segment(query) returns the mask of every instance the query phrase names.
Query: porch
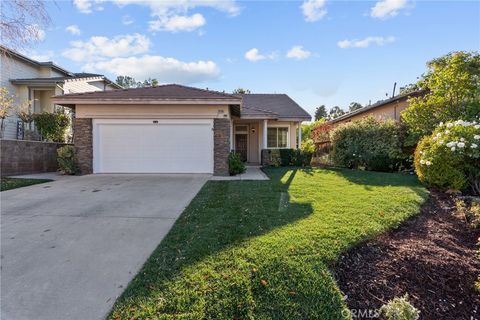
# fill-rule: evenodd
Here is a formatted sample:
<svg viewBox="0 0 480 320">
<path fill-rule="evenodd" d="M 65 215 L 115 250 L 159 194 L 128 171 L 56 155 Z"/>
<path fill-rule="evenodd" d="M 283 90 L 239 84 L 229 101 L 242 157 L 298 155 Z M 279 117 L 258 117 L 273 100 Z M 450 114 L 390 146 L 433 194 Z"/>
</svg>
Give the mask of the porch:
<svg viewBox="0 0 480 320">
<path fill-rule="evenodd" d="M 270 119 L 239 119 L 232 119 L 231 132 L 231 150 L 239 154 L 242 160 L 249 165 L 259 165 L 262 161 L 261 153 L 263 149 L 293 149 L 301 147 L 301 122 L 297 121 L 285 121 Z"/>
</svg>

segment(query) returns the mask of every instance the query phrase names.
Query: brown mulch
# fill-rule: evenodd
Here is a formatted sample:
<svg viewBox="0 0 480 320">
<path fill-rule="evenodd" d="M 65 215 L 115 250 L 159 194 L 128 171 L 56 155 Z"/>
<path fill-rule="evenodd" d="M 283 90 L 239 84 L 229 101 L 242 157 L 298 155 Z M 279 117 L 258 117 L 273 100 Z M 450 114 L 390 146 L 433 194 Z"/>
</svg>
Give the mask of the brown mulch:
<svg viewBox="0 0 480 320">
<path fill-rule="evenodd" d="M 408 293 L 410 302 L 421 311 L 420 319 L 471 320 L 480 319 L 480 294 L 474 289 L 474 284 L 480 272 L 480 262 L 477 257 L 478 243 L 480 229 L 469 228 L 464 220 L 455 213 L 455 204 L 452 196 L 432 191 L 430 199 L 422 206 L 422 214 L 402 224 L 399 228 L 376 239 L 354 248 L 342 257 L 334 268 L 334 273 L 341 289 L 346 296 L 346 302 L 351 310 L 376 309 L 393 298 Z"/>
</svg>

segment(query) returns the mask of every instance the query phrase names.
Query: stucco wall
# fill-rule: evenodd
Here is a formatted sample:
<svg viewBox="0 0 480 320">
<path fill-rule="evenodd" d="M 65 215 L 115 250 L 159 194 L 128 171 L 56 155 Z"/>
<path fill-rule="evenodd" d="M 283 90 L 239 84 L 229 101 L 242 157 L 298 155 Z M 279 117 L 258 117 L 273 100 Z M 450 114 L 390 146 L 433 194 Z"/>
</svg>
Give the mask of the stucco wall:
<svg viewBox="0 0 480 320">
<path fill-rule="evenodd" d="M 171 118 L 229 118 L 229 107 L 225 105 L 83 105 L 76 105 L 76 118 L 154 118 L 156 117 Z"/>
<path fill-rule="evenodd" d="M 399 100 L 368 111 L 351 117 L 347 119 L 339 121 L 334 124 L 337 125 L 361 119 L 365 117 L 372 116 L 380 120 L 393 119 L 399 121 L 401 112 L 408 107 L 408 103 L 406 99 L 404 100 Z"/>
<path fill-rule="evenodd" d="M 47 172 L 53 172 L 58 169 L 57 158 L 57 148 L 58 148 L 66 144 L 33 141 L 15 140 L 10 140 L 0 139 L 0 172 L 2 176 L 24 174 Z"/>
</svg>

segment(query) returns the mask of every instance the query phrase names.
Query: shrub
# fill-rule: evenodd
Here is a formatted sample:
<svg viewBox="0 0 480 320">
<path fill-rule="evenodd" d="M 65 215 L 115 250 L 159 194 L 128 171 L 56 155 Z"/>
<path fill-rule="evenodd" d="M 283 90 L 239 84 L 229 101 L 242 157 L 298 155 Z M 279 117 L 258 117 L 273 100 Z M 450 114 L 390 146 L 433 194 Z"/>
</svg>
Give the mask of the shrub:
<svg viewBox="0 0 480 320">
<path fill-rule="evenodd" d="M 441 123 L 434 131 L 432 135 L 424 137 L 417 146 L 415 153 L 415 169 L 418 176 L 421 181 L 428 186 L 444 190 L 450 189 L 459 190 L 469 189 L 476 195 L 480 195 L 480 125 L 475 121 L 471 122 L 459 120 L 455 122 Z"/>
<path fill-rule="evenodd" d="M 33 117 L 37 128 L 41 135 L 46 139 L 50 141 L 61 142 L 65 142 L 65 136 L 66 130 L 70 123 L 69 117 L 63 113 L 59 112 L 53 113 L 43 112 L 38 114 L 34 114 Z"/>
<path fill-rule="evenodd" d="M 363 167 L 367 170 L 380 171 L 392 171 L 398 168 L 402 162 L 403 155 L 402 148 L 404 137 L 404 130 L 402 126 L 393 120 L 381 121 L 372 117 L 368 117 L 363 119 L 342 125 L 334 129 L 331 135 L 332 145 L 332 159 L 334 164 L 341 167 L 356 168 Z"/>
<path fill-rule="evenodd" d="M 73 175 L 77 173 L 78 172 L 78 168 L 76 163 L 75 150 L 74 146 L 68 145 L 61 147 L 57 149 L 57 161 L 59 166 L 59 170 L 62 174 Z"/>
<path fill-rule="evenodd" d="M 397 297 L 387 303 L 380 308 L 380 313 L 384 315 L 387 320 L 415 320 L 419 319 L 420 311 L 410 304 L 408 300 L 408 293 L 406 295 L 400 298 Z"/>
<path fill-rule="evenodd" d="M 269 149 L 270 161 L 270 165 L 277 167 L 284 166 L 309 166 L 312 158 L 312 153 L 310 152 L 297 149 Z"/>
<path fill-rule="evenodd" d="M 229 168 L 229 172 L 231 176 L 245 172 L 246 168 L 243 162 L 241 161 L 240 154 L 233 152 L 229 154 L 228 162 Z"/>
</svg>

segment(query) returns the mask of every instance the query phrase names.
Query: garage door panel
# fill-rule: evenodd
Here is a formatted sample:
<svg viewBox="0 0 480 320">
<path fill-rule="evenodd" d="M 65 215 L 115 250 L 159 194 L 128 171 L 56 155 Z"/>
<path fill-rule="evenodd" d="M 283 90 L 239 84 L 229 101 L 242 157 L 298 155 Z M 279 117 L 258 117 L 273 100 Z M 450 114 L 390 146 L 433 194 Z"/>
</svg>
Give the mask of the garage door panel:
<svg viewBox="0 0 480 320">
<path fill-rule="evenodd" d="M 98 145 L 95 159 L 96 165 L 96 172 L 111 173 L 204 173 L 213 173 L 213 135 L 211 123 L 167 123 L 155 124 L 149 123 L 97 123 L 96 137 L 94 139 Z"/>
</svg>

